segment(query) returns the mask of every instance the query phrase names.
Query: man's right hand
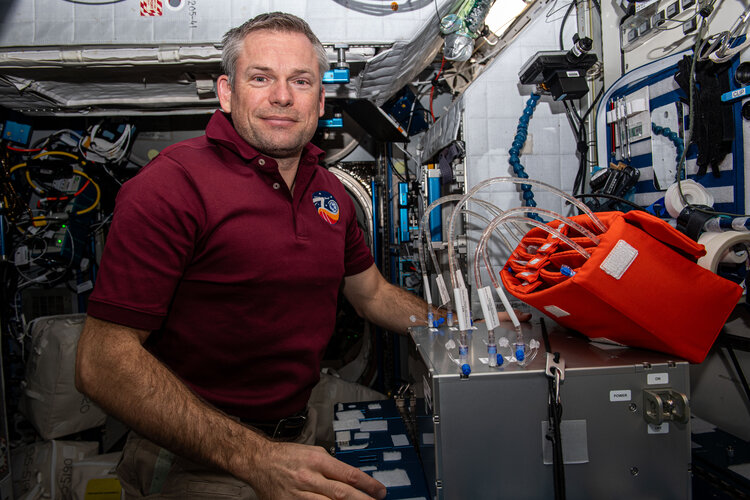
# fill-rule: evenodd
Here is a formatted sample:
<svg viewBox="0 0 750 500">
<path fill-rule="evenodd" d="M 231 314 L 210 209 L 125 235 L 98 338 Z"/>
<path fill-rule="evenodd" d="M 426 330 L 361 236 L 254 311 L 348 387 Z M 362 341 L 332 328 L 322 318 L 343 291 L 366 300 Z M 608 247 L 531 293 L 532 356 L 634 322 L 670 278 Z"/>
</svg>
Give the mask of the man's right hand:
<svg viewBox="0 0 750 500">
<path fill-rule="evenodd" d="M 380 499 L 385 497 L 386 488 L 367 474 L 332 457 L 321 448 L 292 443 L 274 442 L 215 409 L 196 396 L 185 384 L 142 346 L 149 333 L 89 317 L 79 340 L 76 364 L 76 388 L 95 401 L 108 413 L 159 445 L 196 462 L 224 470 L 249 483 L 262 499 Z"/>
<path fill-rule="evenodd" d="M 268 441 L 262 450 L 257 450 L 254 459 L 259 461 L 254 468 L 257 472 L 250 481 L 259 498 L 264 500 L 309 499 L 329 498 L 339 500 L 360 500 L 383 499 L 386 495 L 386 487 L 367 474 L 330 456 L 323 448 L 299 444 Z"/>
</svg>

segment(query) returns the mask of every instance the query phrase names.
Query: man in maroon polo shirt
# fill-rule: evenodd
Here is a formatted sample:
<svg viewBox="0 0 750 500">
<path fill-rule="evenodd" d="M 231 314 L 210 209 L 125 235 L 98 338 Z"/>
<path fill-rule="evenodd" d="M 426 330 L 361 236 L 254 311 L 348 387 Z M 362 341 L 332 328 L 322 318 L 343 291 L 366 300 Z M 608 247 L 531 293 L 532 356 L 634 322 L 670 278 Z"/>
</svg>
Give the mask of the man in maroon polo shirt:
<svg viewBox="0 0 750 500">
<path fill-rule="evenodd" d="M 121 189 L 94 293 L 90 298 L 86 325 L 79 341 L 76 374 L 76 387 L 132 429 L 118 470 L 127 498 L 384 498 L 385 487 L 365 473 L 342 463 L 310 444 L 310 414 L 305 427 L 305 408 L 312 388 L 318 380 L 320 359 L 333 331 L 339 289 L 363 317 L 397 333 L 426 321 L 426 303 L 385 281 L 376 268 L 356 222 L 354 205 L 337 178 L 316 164 L 322 151 L 309 144 L 325 106 L 321 78 L 328 65 L 324 48 L 303 20 L 283 13 L 261 15 L 225 34 L 222 60 L 225 73 L 216 83 L 221 109 L 211 118 L 204 136 L 168 147 Z"/>
<path fill-rule="evenodd" d="M 276 431 L 262 426 L 286 418 L 296 423 L 318 378 L 320 358 L 333 330 L 339 288 L 363 316 L 395 331 L 405 331 L 415 317 L 424 318 L 425 307 L 419 299 L 385 282 L 374 265 L 356 223 L 353 204 L 337 178 L 316 164 L 321 151 L 308 143 L 325 108 L 321 75 L 328 67 L 325 50 L 304 21 L 286 14 L 261 15 L 225 35 L 223 61 L 225 73 L 216 81 L 221 108 L 210 120 L 205 136 L 169 147 L 122 188 L 78 351 L 76 378 L 78 388 L 134 430 L 124 451 L 121 478 L 127 497 L 215 498 L 219 495 L 240 498 L 304 498 L 313 494 L 333 498 L 384 498 L 386 489 L 368 475 L 333 458 L 320 448 L 268 437 Z"/>
</svg>

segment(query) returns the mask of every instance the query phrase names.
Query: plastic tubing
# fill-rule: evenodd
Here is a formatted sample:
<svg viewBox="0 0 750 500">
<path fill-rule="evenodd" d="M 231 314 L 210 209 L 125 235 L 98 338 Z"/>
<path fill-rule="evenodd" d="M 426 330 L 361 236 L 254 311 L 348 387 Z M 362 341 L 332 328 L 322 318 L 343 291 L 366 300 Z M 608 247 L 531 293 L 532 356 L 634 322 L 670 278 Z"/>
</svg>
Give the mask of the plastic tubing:
<svg viewBox="0 0 750 500">
<path fill-rule="evenodd" d="M 496 292 L 498 293 L 515 328 L 517 337 L 517 343 L 522 343 L 522 333 L 520 323 L 515 312 L 512 308 L 503 287 L 497 281 L 490 264 L 487 252 L 483 250 L 491 234 L 499 225 L 510 221 L 525 222 L 540 228 L 555 236 L 588 259 L 589 255 L 582 247 L 563 234 L 558 230 L 536 220 L 528 217 L 506 213 L 496 217 L 484 231 L 475 251 L 474 262 L 474 270 L 476 283 L 478 288 L 482 288 L 481 275 L 479 271 L 479 254 L 482 252 L 484 262 Z M 544 211 L 537 213 L 550 212 L 545 210 L 532 207 L 520 207 L 512 211 L 519 212 L 525 212 L 532 208 L 539 211 Z"/>
<path fill-rule="evenodd" d="M 425 228 L 428 224 L 430 213 L 438 206 L 451 201 L 458 201 L 462 199 L 464 195 L 456 194 L 443 196 L 432 202 L 426 209 L 420 222 L 419 233 L 419 238 L 420 248 L 428 247 L 435 271 L 440 273 L 440 269 L 434 249 L 427 241 L 425 234 Z M 499 215 L 503 213 L 497 206 L 485 200 L 475 198 L 471 200 L 481 205 L 495 215 Z M 526 232 L 521 231 L 518 227 L 514 226 L 518 231 L 519 236 L 515 239 L 520 240 Z M 474 212 L 467 212 L 486 220 Z M 422 270 L 426 269 L 423 265 Z M 419 263 L 424 265 L 424 262 Z"/>
<path fill-rule="evenodd" d="M 429 281 L 427 277 L 424 249 L 420 241 L 418 255 L 423 281 L 425 288 L 425 299 L 428 305 L 428 326 L 432 326 L 434 319 L 434 312 L 432 308 L 433 304 Z M 469 210 L 463 209 L 462 211 L 476 217 L 487 224 L 491 224 L 491 221 L 482 215 Z M 511 253 L 513 252 L 514 248 L 504 235 L 500 231 L 498 233 Z M 432 254 L 434 265 L 438 274 L 442 273 L 433 250 Z"/>
<path fill-rule="evenodd" d="M 451 282 L 454 289 L 457 287 L 456 274 L 456 266 L 455 252 L 453 246 L 453 233 L 455 225 L 455 216 L 457 211 L 461 209 L 468 199 L 472 197 L 475 193 L 487 186 L 498 183 L 529 184 L 545 189 L 559 196 L 573 204 L 587 215 L 602 233 L 606 232 L 607 228 L 583 202 L 552 186 L 543 182 L 531 179 L 519 179 L 511 177 L 494 177 L 483 181 L 477 184 L 461 198 L 451 215 L 448 227 L 448 241 L 449 263 Z M 536 222 L 540 226 L 549 227 L 539 222 Z M 582 253 L 588 257 L 587 252 Z M 576 247 L 581 247 L 576 244 Z"/>
<path fill-rule="evenodd" d="M 451 201 L 459 201 L 462 197 L 462 195 L 455 194 L 441 197 L 434 201 L 426 208 L 421 221 L 419 231 L 419 240 L 420 245 L 427 246 L 436 272 L 439 272 L 439 266 L 434 249 L 431 244 L 428 243 L 425 233 L 425 227 L 427 227 L 431 211 L 441 205 Z M 484 205 L 488 210 L 496 215 L 497 215 L 503 212 L 499 209 L 489 202 L 484 202 Z"/>
<path fill-rule="evenodd" d="M 441 271 L 434 248 L 427 240 L 425 233 L 425 227 L 427 227 L 431 211 L 440 205 L 448 202 L 461 200 L 463 195 L 455 194 L 441 197 L 431 203 L 426 209 L 420 222 L 419 235 L 419 242 L 420 248 L 428 247 L 433 266 L 438 275 Z M 489 211 L 495 215 L 502 214 L 501 210 L 491 203 L 480 199 L 474 199 L 473 201 L 483 206 Z M 423 252 L 419 253 L 421 261 L 420 263 L 423 275 L 424 286 L 428 286 L 426 267 Z M 426 293 L 428 305 L 432 305 L 431 294 L 428 292 Z M 524 234 L 519 230 L 520 235 Z"/>
<path fill-rule="evenodd" d="M 485 249 L 493 231 L 505 221 L 500 218 L 507 216 L 514 216 L 530 212 L 556 219 L 568 225 L 591 240 L 595 246 L 599 244 L 600 239 L 584 227 L 569 218 L 560 215 L 552 211 L 535 207 L 518 207 L 509 210 L 495 218 L 484 230 L 475 251 L 474 258 L 474 271 L 475 281 L 478 287 L 482 288 L 481 274 L 479 268 L 480 255 L 482 256 L 488 273 L 495 288 L 499 286 L 490 264 L 488 253 Z M 577 246 L 576 250 L 587 258 L 590 256 L 583 248 L 555 229 L 555 232 L 550 232 L 546 228 L 554 229 L 545 224 L 543 229 L 560 238 L 560 240 L 573 247 L 573 245 Z M 533 220 L 538 222 L 538 218 Z"/>
</svg>

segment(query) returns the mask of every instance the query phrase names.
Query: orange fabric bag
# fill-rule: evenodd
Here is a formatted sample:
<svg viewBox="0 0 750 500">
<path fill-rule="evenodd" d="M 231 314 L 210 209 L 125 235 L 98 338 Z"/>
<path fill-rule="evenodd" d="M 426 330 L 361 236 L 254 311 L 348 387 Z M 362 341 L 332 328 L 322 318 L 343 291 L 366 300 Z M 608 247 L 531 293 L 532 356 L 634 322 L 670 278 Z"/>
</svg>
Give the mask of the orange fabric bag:
<svg viewBox="0 0 750 500">
<path fill-rule="evenodd" d="M 705 254 L 705 248 L 660 219 L 644 212 L 632 211 L 627 213 L 607 212 L 596 214 L 609 230 L 599 235 L 600 243 L 596 246 L 569 227 L 556 221 L 550 224 L 584 247 L 591 255 L 587 259 L 564 243 L 537 228 L 530 230 L 500 273 L 502 281 L 508 292 L 544 313 L 562 325 L 578 331 L 592 339 L 605 339 L 629 346 L 646 348 L 675 355 L 695 363 L 703 361 L 742 293 L 741 287 L 697 265 L 696 260 Z M 554 253 L 545 255 L 546 262 L 542 268 L 521 269 L 518 263 L 529 260 L 529 243 L 532 251 L 540 246 L 540 232 L 544 232 L 548 240 L 555 243 Z M 595 233 L 597 229 L 585 214 L 570 218 Z M 562 265 L 568 266 L 573 272 L 561 270 Z"/>
</svg>

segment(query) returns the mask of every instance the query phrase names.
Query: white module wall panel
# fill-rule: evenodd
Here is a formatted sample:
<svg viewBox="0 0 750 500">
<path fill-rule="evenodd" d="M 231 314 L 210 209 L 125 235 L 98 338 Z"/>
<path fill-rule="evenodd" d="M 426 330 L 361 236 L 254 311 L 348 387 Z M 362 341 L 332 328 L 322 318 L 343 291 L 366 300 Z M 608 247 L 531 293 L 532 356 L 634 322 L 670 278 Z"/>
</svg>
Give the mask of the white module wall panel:
<svg viewBox="0 0 750 500">
<path fill-rule="evenodd" d="M 122 106 L 145 113 L 165 112 L 178 108 L 182 111 L 206 112 L 215 108 L 216 100 L 210 91 L 219 70 L 222 37 L 226 31 L 263 12 L 284 11 L 304 18 L 327 48 L 331 62 L 336 60 L 335 44 L 348 44 L 347 62 L 365 64 L 353 67 L 352 82 L 335 88 L 339 97 L 370 99 L 379 106 L 417 76 L 434 57 L 442 43 L 438 27 L 439 12 L 444 16 L 455 2 L 451 0 L 402 0 L 395 2 L 375 0 L 91 0 L 84 4 L 65 0 L 0 0 L 0 104 L 25 113 L 43 114 L 53 112 L 105 114 Z M 88 72 L 70 81 L 70 71 L 54 73 L 58 68 L 84 69 Z M 185 71 L 195 76 L 196 82 L 182 82 Z M 171 87 L 165 90 L 152 85 L 159 80 Z M 98 89 L 92 82 L 105 79 L 107 84 Z M 123 94 L 128 98 L 112 97 Z"/>
<path fill-rule="evenodd" d="M 80 44 L 217 43 L 227 30 L 263 12 L 282 11 L 297 15 L 307 20 L 322 42 L 337 42 L 383 44 L 412 40 L 427 22 L 435 21 L 436 7 L 434 0 L 400 0 L 398 11 L 391 10 L 391 3 L 374 0 L 364 1 L 328 0 L 129 0 L 116 3 L 101 1 L 99 5 L 73 3 L 62 0 L 0 0 L 0 46 L 34 46 Z M 442 10 L 446 9 L 452 0 L 443 0 L 438 2 Z"/>
</svg>

